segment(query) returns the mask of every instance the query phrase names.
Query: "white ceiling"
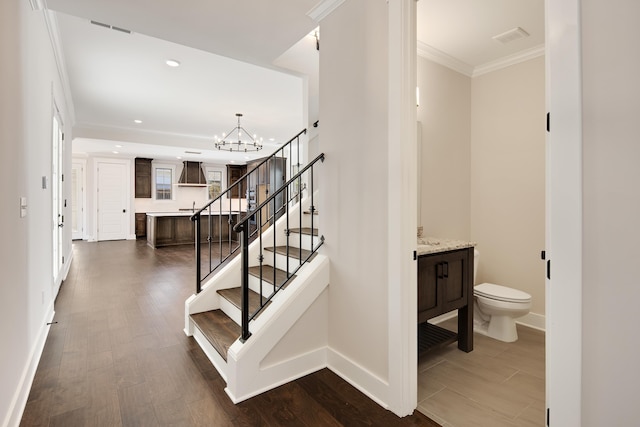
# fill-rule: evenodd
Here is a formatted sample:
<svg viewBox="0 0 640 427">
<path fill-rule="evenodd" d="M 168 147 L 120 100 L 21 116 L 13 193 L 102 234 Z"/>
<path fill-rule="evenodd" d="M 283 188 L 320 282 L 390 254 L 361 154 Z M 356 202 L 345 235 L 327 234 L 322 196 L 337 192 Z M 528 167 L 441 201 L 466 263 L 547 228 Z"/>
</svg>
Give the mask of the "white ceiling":
<svg viewBox="0 0 640 427">
<path fill-rule="evenodd" d="M 315 49 L 314 22 L 306 15 L 320 0 L 190 0 L 188 4 L 171 0 L 148 2 L 125 0 L 47 0 L 47 6 L 55 15 L 74 111 L 74 151 L 110 155 L 137 155 L 156 158 L 182 158 L 216 163 L 239 162 L 269 154 L 277 146 L 317 119 L 317 75 L 318 53 Z M 468 74 L 488 63 L 544 44 L 544 0 L 419 0 L 418 5 L 418 45 L 421 52 L 428 50 L 433 59 L 448 58 L 462 65 L 456 69 Z M 243 126 L 263 137 L 276 139 L 256 156 L 215 152 L 211 142 L 214 135 L 229 131 L 236 123 L 235 112 L 243 113 Z M 504 46 L 490 37 L 520 26 L 531 36 Z M 311 101 L 307 117 L 303 117 L 304 79 L 300 76 L 309 75 L 309 97 Z M 130 30 L 129 34 L 90 24 L 91 20 Z M 166 66 L 164 61 L 170 58 L 179 60 L 182 65 L 176 69 Z M 185 150 L 203 152 L 197 156 L 185 154 Z M 141 124 L 132 123 L 134 119 L 142 120 Z"/>
</svg>

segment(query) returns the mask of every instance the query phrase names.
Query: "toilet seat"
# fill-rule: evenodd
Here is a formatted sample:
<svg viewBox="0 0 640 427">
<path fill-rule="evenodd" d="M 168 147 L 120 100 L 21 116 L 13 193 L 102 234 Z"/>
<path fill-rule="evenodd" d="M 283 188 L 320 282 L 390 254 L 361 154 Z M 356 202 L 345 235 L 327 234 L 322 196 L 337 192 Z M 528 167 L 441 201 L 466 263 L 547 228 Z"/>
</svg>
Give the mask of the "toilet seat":
<svg viewBox="0 0 640 427">
<path fill-rule="evenodd" d="M 531 301 L 531 297 L 528 293 L 515 289 L 491 283 L 483 283 L 474 287 L 474 295 L 494 300 L 501 301 L 519 303 L 526 303 Z"/>
</svg>

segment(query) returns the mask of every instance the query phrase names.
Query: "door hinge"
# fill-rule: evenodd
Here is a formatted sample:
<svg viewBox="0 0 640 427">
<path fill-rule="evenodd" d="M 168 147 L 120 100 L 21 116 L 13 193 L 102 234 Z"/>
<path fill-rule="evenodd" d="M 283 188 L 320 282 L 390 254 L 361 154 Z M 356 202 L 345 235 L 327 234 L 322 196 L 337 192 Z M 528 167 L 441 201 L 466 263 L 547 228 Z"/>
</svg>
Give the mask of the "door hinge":
<svg viewBox="0 0 640 427">
<path fill-rule="evenodd" d="M 546 252 L 547 251 L 543 250 L 541 252 L 541 259 L 544 260 L 546 259 Z"/>
<path fill-rule="evenodd" d="M 547 260 L 547 270 L 546 275 L 547 273 L 547 279 L 551 280 L 550 279 L 550 264 L 551 260 Z"/>
<path fill-rule="evenodd" d="M 550 410 L 551 409 L 547 408 L 546 415 L 546 423 L 547 427 L 551 426 L 550 425 Z"/>
<path fill-rule="evenodd" d="M 417 251 L 414 250 L 413 253 L 413 260 L 417 260 Z"/>
<path fill-rule="evenodd" d="M 549 132 L 550 132 L 550 113 L 548 112 L 546 116 L 546 131 Z"/>
<path fill-rule="evenodd" d="M 62 264 L 66 263 L 65 262 L 65 258 L 66 257 L 62 256 Z"/>
</svg>

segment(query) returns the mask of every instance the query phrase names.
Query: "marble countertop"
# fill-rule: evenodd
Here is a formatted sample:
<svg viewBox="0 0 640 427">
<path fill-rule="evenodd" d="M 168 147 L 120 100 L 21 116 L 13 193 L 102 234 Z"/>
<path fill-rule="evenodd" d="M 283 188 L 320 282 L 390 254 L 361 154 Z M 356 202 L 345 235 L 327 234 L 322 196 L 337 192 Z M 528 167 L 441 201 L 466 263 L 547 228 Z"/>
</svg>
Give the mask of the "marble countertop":
<svg viewBox="0 0 640 427">
<path fill-rule="evenodd" d="M 417 256 L 431 254 L 467 248 L 474 247 L 478 244 L 473 242 L 449 239 L 430 237 L 421 237 L 417 239 Z"/>
<path fill-rule="evenodd" d="M 147 212 L 146 215 L 152 217 L 188 217 L 192 216 L 194 212 L 190 211 L 164 212 Z M 228 215 L 230 211 L 212 211 L 210 215 Z M 230 212 L 233 214 L 245 213 L 243 212 L 235 210 Z M 209 211 L 206 210 L 201 213 L 201 215 L 209 215 Z"/>
</svg>

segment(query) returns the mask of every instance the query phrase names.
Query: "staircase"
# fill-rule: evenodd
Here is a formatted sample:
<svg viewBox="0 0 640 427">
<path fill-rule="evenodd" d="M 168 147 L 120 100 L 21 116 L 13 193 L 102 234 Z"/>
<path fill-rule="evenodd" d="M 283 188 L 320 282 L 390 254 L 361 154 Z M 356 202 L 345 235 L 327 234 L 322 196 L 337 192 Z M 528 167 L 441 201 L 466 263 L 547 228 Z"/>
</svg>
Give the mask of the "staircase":
<svg viewBox="0 0 640 427">
<path fill-rule="evenodd" d="M 313 165 L 324 156 L 320 156 L 280 188 L 289 201 L 276 210 L 275 201 L 278 194 L 274 193 L 253 211 L 255 216 L 248 214 L 232 228 L 240 234 L 240 255 L 230 260 L 198 286 L 199 291 L 185 301 L 185 333 L 194 338 L 227 383 L 225 390 L 235 404 L 241 401 L 322 368 L 326 365 L 328 288 L 329 280 L 329 263 L 327 258 L 316 251 L 325 239 L 318 233 L 319 213 L 313 203 Z M 272 215 L 268 218 L 261 218 L 262 207 L 273 201 Z M 309 189 L 302 179 L 306 173 L 311 184 Z"/>
</svg>

